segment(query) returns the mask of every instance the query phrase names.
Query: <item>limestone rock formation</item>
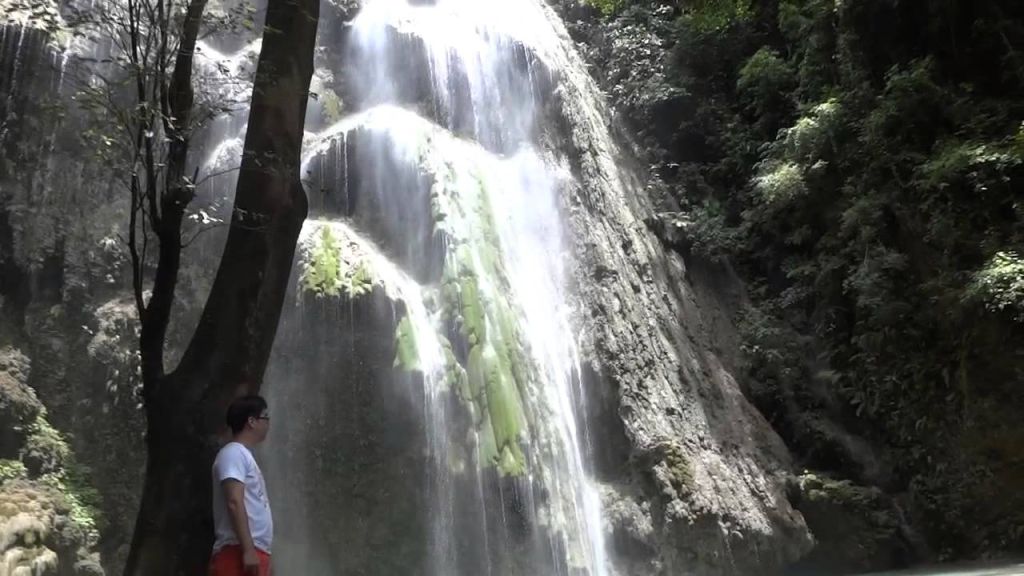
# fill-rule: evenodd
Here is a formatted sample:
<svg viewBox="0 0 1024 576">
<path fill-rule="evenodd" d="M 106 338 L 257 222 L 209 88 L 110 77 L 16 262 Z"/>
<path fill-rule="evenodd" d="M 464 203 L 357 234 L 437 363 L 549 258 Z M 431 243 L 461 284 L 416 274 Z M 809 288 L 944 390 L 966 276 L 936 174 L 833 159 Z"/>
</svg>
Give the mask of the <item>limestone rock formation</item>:
<svg viewBox="0 0 1024 576">
<path fill-rule="evenodd" d="M 729 312 L 729 294 L 711 285 L 715 275 L 690 275 L 681 255 L 665 251 L 645 221 L 654 213 L 645 175 L 629 159 L 629 141 L 599 137 L 614 122 L 604 103 L 590 95 L 597 93 L 591 77 L 565 71 L 585 69 L 577 54 L 568 52 L 558 92 L 569 129 L 566 137 L 579 187 L 566 190 L 566 214 L 577 263 L 574 273 L 579 324 L 584 327 L 585 357 L 592 373 L 587 382 L 591 397 L 605 399 L 604 413 L 616 416 L 622 426 L 600 445 L 622 447 L 608 469 L 597 472 L 622 499 L 634 499 L 633 509 L 648 507 L 653 530 L 648 538 L 648 569 L 667 574 L 762 573 L 796 560 L 811 548 L 811 538 L 803 519 L 786 498 L 786 485 L 792 473 L 790 455 L 779 437 L 744 396 L 736 380 L 733 356 L 737 342 Z M 626 442 L 614 440 L 615 433 L 625 436 Z"/>
<path fill-rule="evenodd" d="M 86 498 L 70 465 L 71 453 L 63 438 L 47 421 L 46 412 L 29 387 L 30 363 L 18 350 L 8 347 L 0 350 L 0 422 L 5 432 L 4 454 L 0 454 L 0 574 L 7 576 L 30 574 L 37 576 L 93 576 L 103 573 L 94 550 L 98 536 L 94 510 L 85 503 Z"/>
</svg>

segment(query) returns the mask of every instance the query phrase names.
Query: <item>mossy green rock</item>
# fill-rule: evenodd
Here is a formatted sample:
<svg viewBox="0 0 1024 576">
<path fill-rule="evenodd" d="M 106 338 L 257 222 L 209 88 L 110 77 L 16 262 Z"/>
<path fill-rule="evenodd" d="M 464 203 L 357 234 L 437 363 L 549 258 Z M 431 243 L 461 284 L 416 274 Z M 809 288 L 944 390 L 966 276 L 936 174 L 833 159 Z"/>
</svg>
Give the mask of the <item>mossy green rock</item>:
<svg viewBox="0 0 1024 576">
<path fill-rule="evenodd" d="M 900 513 L 894 502 L 879 489 L 857 485 L 848 480 L 836 480 L 824 475 L 806 473 L 798 478 L 799 493 L 795 503 L 797 508 L 803 515 L 817 542 L 816 548 L 801 562 L 801 566 L 825 573 L 840 570 L 872 571 L 900 565 L 902 558 L 909 557 L 910 550 L 902 535 Z"/>
<path fill-rule="evenodd" d="M 394 366 L 406 371 L 412 371 L 421 369 L 418 346 L 415 333 L 410 319 L 407 314 L 400 321 L 396 329 L 396 356 L 394 362 Z"/>
<path fill-rule="evenodd" d="M 342 282 L 341 268 L 339 254 L 340 246 L 329 226 L 323 226 L 308 252 L 308 256 L 304 263 L 304 267 L 301 281 L 304 288 L 308 291 L 321 296 L 336 296 L 340 293 Z"/>
<path fill-rule="evenodd" d="M 300 264 L 300 286 L 304 292 L 320 297 L 335 297 L 356 298 L 368 294 L 379 281 L 375 277 L 367 255 L 360 248 L 342 224 L 322 223 L 302 240 Z"/>
<path fill-rule="evenodd" d="M 528 439 L 528 382 L 533 374 L 514 312 L 500 244 L 487 192 L 487 183 L 479 170 L 467 168 L 435 157 L 431 145 L 422 145 L 420 151 L 422 167 L 432 175 L 430 197 L 435 235 L 443 235 L 446 254 L 439 284 L 429 299 L 436 304 L 437 318 L 446 326 L 448 340 L 443 336 L 446 388 L 454 392 L 468 413 L 482 464 L 495 467 L 502 475 L 520 475 L 526 473 L 527 459 L 523 449 Z M 404 319 L 396 332 L 396 366 L 406 370 L 420 369 L 419 365 L 409 361 L 416 336 Z"/>
<path fill-rule="evenodd" d="M 53 428 L 46 419 L 44 413 L 37 417 L 36 421 L 27 429 L 29 433 L 21 454 L 21 459 L 32 476 L 40 476 L 46 474 L 51 474 L 62 471 L 69 455 L 69 447 L 58 431 Z"/>
</svg>

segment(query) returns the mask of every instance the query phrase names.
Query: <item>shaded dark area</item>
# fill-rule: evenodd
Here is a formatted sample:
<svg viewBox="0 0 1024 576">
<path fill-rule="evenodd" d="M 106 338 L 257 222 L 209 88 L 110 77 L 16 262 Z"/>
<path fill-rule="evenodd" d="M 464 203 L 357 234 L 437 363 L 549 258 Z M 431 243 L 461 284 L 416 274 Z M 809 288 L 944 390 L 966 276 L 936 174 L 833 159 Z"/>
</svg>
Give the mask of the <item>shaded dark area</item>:
<svg viewBox="0 0 1024 576">
<path fill-rule="evenodd" d="M 274 430 L 263 455 L 269 465 L 269 491 L 282 511 L 278 525 L 282 563 L 311 576 L 345 573 L 406 574 L 408 566 L 423 566 L 426 553 L 427 507 L 422 486 L 428 470 L 422 415 L 417 396 L 422 393 L 422 382 L 391 369 L 395 353 L 394 330 L 402 311 L 378 289 L 358 302 L 309 297 L 286 310 L 276 347 L 275 359 L 268 376 Z M 286 478 L 274 478 L 273 470 L 286 474 Z"/>
</svg>

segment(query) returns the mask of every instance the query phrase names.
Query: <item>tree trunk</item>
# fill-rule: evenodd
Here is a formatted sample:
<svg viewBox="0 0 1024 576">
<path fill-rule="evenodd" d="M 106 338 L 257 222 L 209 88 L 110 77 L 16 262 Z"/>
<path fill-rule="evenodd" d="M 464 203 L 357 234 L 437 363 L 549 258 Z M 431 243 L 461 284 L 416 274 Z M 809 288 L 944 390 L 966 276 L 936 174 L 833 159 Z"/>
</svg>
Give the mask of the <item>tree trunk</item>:
<svg viewBox="0 0 1024 576">
<path fill-rule="evenodd" d="M 146 402 L 148 459 L 142 502 L 125 576 L 203 576 L 212 544 L 211 467 L 227 404 L 239 393 L 258 391 L 269 358 L 291 272 L 297 239 L 307 213 L 307 200 L 300 181 L 301 146 L 319 12 L 319 0 L 269 0 L 230 232 L 220 265 L 198 327 L 177 369 L 154 385 Z"/>
<path fill-rule="evenodd" d="M 198 576 L 206 574 L 206 566 L 212 543 L 212 520 L 210 516 L 211 474 L 205 464 L 212 461 L 210 454 L 213 450 L 193 426 L 194 411 L 174 406 L 170 399 L 152 397 L 150 403 L 154 408 L 147 408 L 147 461 L 143 493 L 125 573 L 134 576 Z M 162 383 L 165 389 L 186 383 L 167 378 Z"/>
</svg>

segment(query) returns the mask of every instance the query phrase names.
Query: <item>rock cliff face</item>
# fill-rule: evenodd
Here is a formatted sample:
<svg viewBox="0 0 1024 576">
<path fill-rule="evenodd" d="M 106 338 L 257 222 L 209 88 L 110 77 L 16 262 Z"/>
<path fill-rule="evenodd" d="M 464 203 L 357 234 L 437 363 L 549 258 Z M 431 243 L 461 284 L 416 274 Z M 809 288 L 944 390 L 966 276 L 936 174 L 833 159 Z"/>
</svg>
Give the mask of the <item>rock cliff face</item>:
<svg viewBox="0 0 1024 576">
<path fill-rule="evenodd" d="M 802 558 L 787 569 L 792 573 L 818 574 L 876 570 L 906 565 L 928 554 L 914 528 L 907 497 L 886 492 L 893 486 L 893 467 L 886 450 L 866 437 L 863 424 L 852 429 L 834 387 L 808 374 L 796 389 L 779 390 L 778 383 L 758 381 L 742 348 L 752 345 L 737 333 L 737 324 L 752 309 L 741 282 L 717 254 L 711 254 L 699 242 L 707 240 L 680 211 L 679 203 L 704 196 L 713 177 L 696 177 L 690 172 L 712 153 L 703 149 L 725 145 L 714 138 L 738 140 L 744 136 L 729 134 L 729 123 L 713 114 L 714 106 L 701 108 L 688 75 L 699 73 L 713 85 L 732 91 L 736 80 L 725 71 L 730 64 L 722 53 L 723 62 L 680 62 L 680 48 L 687 40 L 679 21 L 688 7 L 654 0 L 617 3 L 614 16 L 600 13 L 595 2 L 564 0 L 552 2 L 609 102 L 611 123 L 620 128 L 621 142 L 632 143 L 638 162 L 650 164 L 640 172 L 647 177 L 642 209 L 646 231 L 657 237 L 649 247 L 668 269 L 664 281 L 676 298 L 670 304 L 692 352 L 704 367 L 705 377 L 697 380 L 708 415 L 725 414 L 710 384 L 719 380 L 712 374 L 727 375 L 723 390 L 735 390 L 739 414 L 752 411 L 738 391 L 772 418 L 772 424 L 790 446 L 783 448 L 775 432 L 752 432 L 769 428 L 758 413 L 750 417 L 758 424 L 740 436 L 765 440 L 758 453 L 779 454 L 777 462 L 790 462 L 790 449 L 799 465 L 829 470 L 830 474 L 803 473 L 788 484 L 788 499 L 802 517 L 800 534 L 812 533 L 815 547 L 803 541 Z M 806 362 L 805 373 L 820 369 L 820 361 L 814 360 L 813 343 L 787 333 Z M 743 29 L 750 37 L 743 42 L 767 42 L 756 27 Z M 727 416 L 726 435 L 740 428 Z M 670 184 L 658 178 L 662 173 L 672 180 Z M 785 463 L 774 470 L 790 472 Z M 719 55 L 714 47 L 703 54 Z M 697 72 L 687 66 L 704 67 Z"/>
<path fill-rule="evenodd" d="M 281 552 L 275 555 L 276 565 L 301 574 L 364 573 L 398 576 L 426 563 L 425 530 L 429 523 L 425 490 L 427 467 L 423 413 L 412 392 L 423 387 L 411 374 L 393 378 L 393 367 L 397 352 L 395 334 L 405 306 L 370 268 L 371 256 L 336 223 L 313 224 L 301 240 L 294 293 L 289 297 L 267 378 L 274 430 L 262 457 L 275 508 L 275 539 Z M 326 229 L 335 231 L 331 238 L 342 257 L 332 263 L 315 262 L 311 253 Z M 330 283 L 358 269 L 361 277 L 334 288 Z M 317 256 L 330 258 L 322 245 Z M 327 267 L 340 273 L 335 278 Z"/>
<path fill-rule="evenodd" d="M 16 499 L 33 499 L 38 505 L 36 520 L 46 529 L 32 537 L 54 551 L 53 573 L 70 574 L 79 561 L 72 550 L 76 537 L 82 549 L 101 550 L 110 567 L 117 565 L 131 531 L 142 463 L 142 431 L 135 392 L 135 320 L 131 305 L 122 302 L 126 251 L 117 238 L 125 205 L 101 163 L 85 151 L 78 136 L 84 128 L 83 119 L 69 112 L 69 99 L 74 91 L 74 64 L 61 42 L 68 40 L 55 4 L 43 10 L 43 17 L 4 10 L 5 21 L 0 22 L 0 92 L 0 225 L 0 349 L 16 350 L 33 369 L 22 371 L 22 383 L 40 406 L 40 421 L 47 424 L 46 444 L 33 443 L 31 434 L 19 460 L 25 465 L 24 474 L 12 474 L 10 487 Z M 72 538 L 67 518 L 69 499 L 73 518 L 89 508 L 97 513 L 87 532 Z M 5 387 L 2 394 L 17 403 L 18 393 Z M 92 561 L 82 574 L 99 571 L 99 563 Z M 17 452 L 2 456 L 18 461 Z M 5 413 L 3 429 L 11 422 Z"/>
<path fill-rule="evenodd" d="M 726 269 L 688 266 L 680 255 L 665 250 L 646 223 L 653 213 L 651 194 L 658 184 L 629 153 L 629 138 L 601 138 L 615 122 L 588 76 L 567 72 L 557 89 L 567 127 L 566 144 L 573 152 L 573 168 L 580 186 L 566 192 L 566 212 L 575 258 L 574 276 L 579 325 L 584 327 L 588 396 L 594 407 L 598 475 L 604 480 L 614 542 L 635 573 L 696 574 L 769 572 L 805 554 L 812 544 L 801 515 L 793 510 L 785 494 L 791 463 L 786 447 L 759 413 L 746 401 L 734 376 L 738 343 L 730 315 L 742 293 Z M 566 70 L 585 70 L 575 52 Z"/>
</svg>

